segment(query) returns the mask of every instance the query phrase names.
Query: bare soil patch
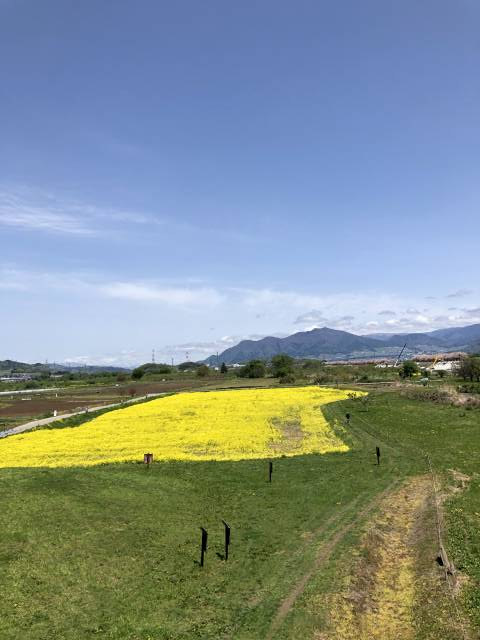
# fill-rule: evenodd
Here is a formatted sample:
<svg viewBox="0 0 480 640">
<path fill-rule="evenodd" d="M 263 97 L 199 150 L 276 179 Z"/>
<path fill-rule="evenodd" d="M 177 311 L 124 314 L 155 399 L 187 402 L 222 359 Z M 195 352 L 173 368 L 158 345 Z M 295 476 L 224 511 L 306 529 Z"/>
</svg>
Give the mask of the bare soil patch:
<svg viewBox="0 0 480 640">
<path fill-rule="evenodd" d="M 301 428 L 301 420 L 299 415 L 291 415 L 284 417 L 274 417 L 270 419 L 271 424 L 280 431 L 282 438 L 280 442 L 271 443 L 270 447 L 275 454 L 290 453 L 301 449 L 304 434 Z"/>
</svg>

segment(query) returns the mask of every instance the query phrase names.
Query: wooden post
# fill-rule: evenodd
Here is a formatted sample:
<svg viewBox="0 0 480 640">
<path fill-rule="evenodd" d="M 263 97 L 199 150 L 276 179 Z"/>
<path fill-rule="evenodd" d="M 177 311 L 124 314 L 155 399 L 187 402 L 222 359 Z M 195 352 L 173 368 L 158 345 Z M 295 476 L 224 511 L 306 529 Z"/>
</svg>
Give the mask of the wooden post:
<svg viewBox="0 0 480 640">
<path fill-rule="evenodd" d="M 269 481 L 271 484 L 272 480 L 273 467 L 273 463 L 271 460 L 269 463 Z"/>
<path fill-rule="evenodd" d="M 229 525 L 223 520 L 222 521 L 223 525 L 224 523 L 225 533 L 225 561 L 229 560 L 228 559 L 229 551 L 230 538 L 231 534 L 231 529 Z"/>
<path fill-rule="evenodd" d="M 350 413 L 346 413 L 346 414 L 345 418 L 346 416 L 347 425 L 349 425 L 350 421 Z"/>
<path fill-rule="evenodd" d="M 149 464 L 153 462 L 153 453 L 145 453 L 144 456 L 144 464 L 151 465 Z"/>
<path fill-rule="evenodd" d="M 380 465 L 380 449 L 377 445 L 376 449 L 377 465 Z"/>
<path fill-rule="evenodd" d="M 202 527 L 200 527 L 200 528 L 202 532 L 201 547 L 200 566 L 203 567 L 204 565 L 204 555 L 207 550 L 208 540 L 208 534 L 207 530 Z"/>
</svg>

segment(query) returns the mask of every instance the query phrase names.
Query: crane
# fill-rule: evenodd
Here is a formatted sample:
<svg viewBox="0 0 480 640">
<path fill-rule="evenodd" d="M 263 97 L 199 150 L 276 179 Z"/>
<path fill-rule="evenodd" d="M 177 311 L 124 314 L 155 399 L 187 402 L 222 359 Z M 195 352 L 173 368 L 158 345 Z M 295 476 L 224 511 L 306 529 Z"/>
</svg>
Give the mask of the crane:
<svg viewBox="0 0 480 640">
<path fill-rule="evenodd" d="M 405 343 L 398 356 L 396 360 L 394 365 L 395 367 L 397 366 L 404 351 L 407 345 L 407 343 Z"/>
</svg>

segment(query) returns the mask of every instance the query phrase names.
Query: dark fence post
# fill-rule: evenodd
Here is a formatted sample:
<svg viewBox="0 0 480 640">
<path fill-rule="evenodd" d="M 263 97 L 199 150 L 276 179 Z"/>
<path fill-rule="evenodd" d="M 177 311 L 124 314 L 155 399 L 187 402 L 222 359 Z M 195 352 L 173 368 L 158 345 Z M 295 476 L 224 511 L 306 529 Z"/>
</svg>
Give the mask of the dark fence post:
<svg viewBox="0 0 480 640">
<path fill-rule="evenodd" d="M 272 480 L 273 466 L 273 462 L 270 461 L 269 464 L 269 481 L 271 484 Z"/>
<path fill-rule="evenodd" d="M 229 525 L 223 520 L 222 521 L 225 531 L 224 530 L 225 535 L 225 559 L 227 562 L 229 554 L 229 549 L 231 533 L 231 529 Z"/>
<path fill-rule="evenodd" d="M 377 445 L 376 449 L 377 465 L 381 464 L 380 463 L 380 449 Z"/>
<path fill-rule="evenodd" d="M 204 565 L 204 555 L 207 550 L 208 538 L 208 534 L 207 530 L 202 527 L 199 528 L 202 530 L 201 551 L 200 566 L 203 567 Z"/>
</svg>

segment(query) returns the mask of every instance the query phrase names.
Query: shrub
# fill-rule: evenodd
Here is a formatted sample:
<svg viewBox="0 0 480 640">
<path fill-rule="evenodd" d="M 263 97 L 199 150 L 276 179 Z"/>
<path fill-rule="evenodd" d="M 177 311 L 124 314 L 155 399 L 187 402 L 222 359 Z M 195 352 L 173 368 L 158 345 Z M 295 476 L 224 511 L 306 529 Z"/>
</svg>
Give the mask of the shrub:
<svg viewBox="0 0 480 640">
<path fill-rule="evenodd" d="M 314 384 L 321 385 L 326 383 L 330 380 L 330 376 L 325 372 L 321 373 L 320 373 L 314 377 L 313 382 Z"/>
<path fill-rule="evenodd" d="M 472 382 L 475 380 L 480 382 L 480 357 L 474 356 L 469 356 L 462 359 L 455 368 L 454 371 L 457 375 L 465 380 L 469 380 Z"/>
<path fill-rule="evenodd" d="M 405 378 L 411 378 L 415 374 L 419 372 L 419 368 L 417 364 L 413 361 L 405 361 L 402 366 L 399 372 L 400 377 Z"/>
<path fill-rule="evenodd" d="M 210 374 L 210 370 L 208 366 L 204 364 L 197 368 L 196 375 L 199 377 L 205 377 L 209 375 Z"/>
<path fill-rule="evenodd" d="M 181 371 L 197 369 L 202 365 L 201 363 L 189 361 L 186 361 L 178 365 L 178 370 Z"/>
<path fill-rule="evenodd" d="M 279 354 L 272 357 L 271 362 L 271 367 L 272 375 L 279 378 L 287 376 L 293 374 L 293 368 L 294 362 L 293 358 L 285 354 Z"/>
<path fill-rule="evenodd" d="M 239 370 L 237 375 L 240 377 L 249 378 L 261 378 L 265 376 L 266 372 L 266 367 L 264 362 L 260 360 L 252 360 L 247 363 Z"/>
</svg>

